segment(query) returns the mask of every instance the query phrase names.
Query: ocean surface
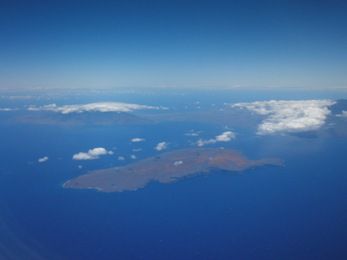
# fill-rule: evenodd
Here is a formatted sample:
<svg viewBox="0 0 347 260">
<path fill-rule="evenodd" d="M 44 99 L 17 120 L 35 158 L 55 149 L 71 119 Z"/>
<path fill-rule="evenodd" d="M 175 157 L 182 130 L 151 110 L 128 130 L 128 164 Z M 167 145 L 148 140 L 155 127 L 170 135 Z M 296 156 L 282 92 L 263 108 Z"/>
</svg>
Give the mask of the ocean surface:
<svg viewBox="0 0 347 260">
<path fill-rule="evenodd" d="M 254 134 L 254 129 L 242 132 L 236 128 L 237 139 L 222 145 L 226 148 L 236 149 L 251 159 L 274 157 L 284 159 L 285 167 L 262 167 L 239 173 L 231 173 L 215 171 L 210 174 L 199 175 L 168 184 L 152 183 L 144 188 L 133 192 L 105 193 L 89 190 L 62 189 L 62 184 L 67 180 L 95 169 L 119 166 L 134 162 L 129 156 L 134 153 L 139 160 L 159 153 L 152 148 L 160 141 L 167 141 L 170 149 L 190 147 L 196 139 L 183 135 L 191 130 L 201 131 L 206 138 L 220 133 L 226 127 L 206 122 L 162 122 L 146 125 L 92 125 L 62 126 L 43 124 L 6 123 L 9 115 L 1 112 L 0 135 L 0 251 L 10 259 L 90 259 L 347 259 L 347 172 L 346 168 L 347 138 L 330 136 L 304 136 L 292 135 L 258 136 Z M 193 93 L 170 95 L 149 94 L 135 96 L 129 93 L 112 96 L 60 97 L 52 101 L 60 104 L 82 103 L 108 100 L 167 106 L 181 112 L 186 105 L 199 101 L 200 110 L 213 104 L 222 106 L 226 102 L 253 101 L 260 97 L 247 93 L 212 96 L 208 94 L 197 96 Z M 94 147 L 105 147 L 114 151 L 113 155 L 104 156 L 97 160 L 85 161 L 73 161 L 72 155 L 80 151 L 85 151 Z M 2 101 L 4 106 L 11 105 L 16 106 L 48 104 L 53 100 Z M 335 98 L 335 94 L 318 93 L 313 96 L 309 93 L 299 95 L 306 98 Z M 133 137 L 142 137 L 147 140 L 141 144 L 128 142 Z M 283 98 L 284 94 L 269 94 L 259 99 Z M 49 161 L 38 164 L 37 159 L 48 155 Z M 117 160 L 118 155 L 126 157 L 124 161 Z M 141 148 L 138 153 L 131 150 Z"/>
</svg>

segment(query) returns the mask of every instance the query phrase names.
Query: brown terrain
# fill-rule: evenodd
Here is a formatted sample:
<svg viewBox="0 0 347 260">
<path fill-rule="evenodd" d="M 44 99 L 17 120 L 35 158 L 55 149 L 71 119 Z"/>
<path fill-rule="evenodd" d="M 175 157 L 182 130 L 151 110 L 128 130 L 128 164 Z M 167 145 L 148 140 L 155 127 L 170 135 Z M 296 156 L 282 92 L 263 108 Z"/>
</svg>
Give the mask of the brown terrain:
<svg viewBox="0 0 347 260">
<path fill-rule="evenodd" d="M 174 182 L 181 178 L 191 176 L 198 174 L 206 174 L 215 169 L 233 172 L 240 172 L 252 168 L 265 165 L 281 166 L 283 164 L 281 160 L 277 159 L 268 159 L 252 160 L 248 159 L 236 151 L 228 149 L 214 148 L 188 148 L 164 153 L 157 156 L 148 158 L 128 165 L 123 167 L 119 167 L 97 170 L 70 180 L 64 183 L 63 188 L 86 189 L 95 189 L 104 192 L 112 192 L 133 191 L 142 188 L 151 182 L 168 183 Z"/>
</svg>

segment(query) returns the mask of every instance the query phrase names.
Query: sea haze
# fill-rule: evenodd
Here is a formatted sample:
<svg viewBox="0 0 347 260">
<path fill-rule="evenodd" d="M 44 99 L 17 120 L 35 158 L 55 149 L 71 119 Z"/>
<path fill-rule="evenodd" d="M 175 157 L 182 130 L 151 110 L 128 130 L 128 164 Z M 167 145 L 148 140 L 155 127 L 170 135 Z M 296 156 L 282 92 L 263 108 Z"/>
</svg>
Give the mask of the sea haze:
<svg viewBox="0 0 347 260">
<path fill-rule="evenodd" d="M 231 104 L 261 100 L 298 100 L 298 93 L 263 92 L 263 96 L 255 96 L 251 93 L 233 91 L 196 92 L 178 91 L 138 93 L 110 93 L 94 95 L 42 97 L 17 100 L 1 97 L 0 105 L 14 110 L 0 112 L 1 153 L 0 168 L 0 256 L 16 259 L 88 259 L 306 259 L 346 259 L 347 222 L 347 177 L 345 173 L 345 159 L 347 152 L 347 118 L 343 117 L 343 111 L 347 111 L 347 103 L 340 94 L 317 93 L 313 96 L 308 93 L 300 93 L 301 100 L 331 100 L 336 103 L 327 106 L 329 112 L 321 125 L 308 131 L 283 131 L 270 134 L 258 133 L 259 126 L 273 114 L 261 115 L 247 109 L 233 108 Z M 207 174 L 199 174 L 166 184 L 151 182 L 146 187 L 132 191 L 104 193 L 88 189 L 64 189 L 63 184 L 67 181 L 94 170 L 128 165 L 147 158 L 184 148 L 197 148 L 200 140 L 204 147 L 222 148 L 237 150 L 249 159 L 276 158 L 283 160 L 284 166 L 266 166 L 249 169 L 241 172 L 229 172 L 216 169 Z M 53 111 L 28 111 L 31 106 L 38 108 L 54 103 L 58 106 L 108 101 L 156 106 L 161 109 L 136 110 L 123 113 L 86 111 L 79 113 L 63 114 Z M 73 156 L 80 153 L 75 159 L 90 156 L 91 160 L 74 160 Z M 224 134 L 232 131 L 234 136 Z"/>
</svg>

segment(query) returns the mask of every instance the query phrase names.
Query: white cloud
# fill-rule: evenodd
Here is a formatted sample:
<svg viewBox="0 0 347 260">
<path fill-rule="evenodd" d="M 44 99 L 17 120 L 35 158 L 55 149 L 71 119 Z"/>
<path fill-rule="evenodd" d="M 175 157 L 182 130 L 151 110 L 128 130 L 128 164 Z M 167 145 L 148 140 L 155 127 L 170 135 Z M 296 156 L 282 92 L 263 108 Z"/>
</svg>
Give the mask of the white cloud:
<svg viewBox="0 0 347 260">
<path fill-rule="evenodd" d="M 156 110 L 161 109 L 167 109 L 163 107 L 151 106 L 136 104 L 117 102 L 99 102 L 97 103 L 79 104 L 59 106 L 55 104 L 51 104 L 43 106 L 38 107 L 34 106 L 31 106 L 27 109 L 30 111 L 49 111 L 56 112 L 64 114 L 76 113 L 91 112 L 131 112 L 135 110 L 147 110 L 152 109 Z"/>
<path fill-rule="evenodd" d="M 196 144 L 197 144 L 197 146 L 201 147 L 205 145 L 212 144 L 216 143 L 216 140 L 215 139 L 211 139 L 207 140 L 199 139 Z"/>
<path fill-rule="evenodd" d="M 272 100 L 270 101 L 261 101 L 246 103 L 238 103 L 231 106 L 233 107 L 247 109 L 260 115 L 266 116 L 265 118 L 258 127 L 257 134 L 261 135 L 285 132 L 299 132 L 319 129 L 320 127 L 324 125 L 326 118 L 330 113 L 329 106 L 330 106 L 336 103 L 331 100 L 288 100 L 290 101 L 282 100 Z"/>
<path fill-rule="evenodd" d="M 132 138 L 131 141 L 132 142 L 136 143 L 137 142 L 143 142 L 146 140 L 144 138 L 134 137 L 136 138 Z"/>
<path fill-rule="evenodd" d="M 123 156 L 118 156 L 118 160 L 120 161 L 124 161 L 125 159 L 125 157 Z"/>
<path fill-rule="evenodd" d="M 43 163 L 47 161 L 48 161 L 49 158 L 46 156 L 43 157 L 38 159 L 38 163 Z"/>
<path fill-rule="evenodd" d="M 341 114 L 338 114 L 335 116 L 340 117 L 346 117 L 347 119 L 347 111 L 342 111 Z"/>
<path fill-rule="evenodd" d="M 167 149 L 168 143 L 166 142 L 160 142 L 155 146 L 155 150 L 160 151 Z"/>
<path fill-rule="evenodd" d="M 194 137 L 200 136 L 198 135 L 202 132 L 201 131 L 197 131 L 191 130 L 183 135 L 187 136 Z"/>
<path fill-rule="evenodd" d="M 231 131 L 226 131 L 221 134 L 216 136 L 215 138 L 217 142 L 228 142 L 235 138 L 235 134 Z"/>
<path fill-rule="evenodd" d="M 6 108 L 0 108 L 0 112 L 9 112 L 19 110 L 15 108 L 10 108 L 4 107 Z"/>
<path fill-rule="evenodd" d="M 200 135 L 197 133 L 194 132 L 190 133 L 185 133 L 185 137 L 186 136 L 196 137 Z"/>
<path fill-rule="evenodd" d="M 108 151 L 104 148 L 100 147 L 96 148 L 94 148 L 87 151 L 89 152 L 80 152 L 78 153 L 73 155 L 73 160 L 90 160 L 99 159 L 100 156 L 107 155 L 112 155 L 113 153 L 112 151 Z"/>
<path fill-rule="evenodd" d="M 131 150 L 134 152 L 141 152 L 143 150 L 140 148 L 136 148 Z"/>
<path fill-rule="evenodd" d="M 180 161 L 176 161 L 172 164 L 175 166 L 178 166 L 184 163 L 183 162 L 182 160 L 178 160 Z"/>
<path fill-rule="evenodd" d="M 133 155 L 133 154 L 129 157 L 134 160 L 137 159 L 136 155 Z"/>
<path fill-rule="evenodd" d="M 199 139 L 196 144 L 197 144 L 197 146 L 201 147 L 205 145 L 212 144 L 214 144 L 218 142 L 228 142 L 235 138 L 236 137 L 234 132 L 230 131 L 226 131 L 221 134 L 214 137 L 216 138 L 209 139 L 207 140 Z"/>
</svg>

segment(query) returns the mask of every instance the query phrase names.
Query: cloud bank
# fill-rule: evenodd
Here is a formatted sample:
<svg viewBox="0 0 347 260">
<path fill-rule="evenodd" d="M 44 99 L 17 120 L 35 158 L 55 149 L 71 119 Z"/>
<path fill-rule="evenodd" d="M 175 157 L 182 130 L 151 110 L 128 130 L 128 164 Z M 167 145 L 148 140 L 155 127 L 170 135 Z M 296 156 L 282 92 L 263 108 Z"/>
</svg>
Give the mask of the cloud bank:
<svg viewBox="0 0 347 260">
<path fill-rule="evenodd" d="M 98 159 L 101 157 L 99 156 L 108 155 L 112 155 L 113 153 L 112 151 L 108 151 L 104 148 L 100 147 L 96 148 L 94 148 L 87 151 L 89 152 L 80 152 L 76 154 L 73 155 L 73 160 L 93 160 Z"/>
<path fill-rule="evenodd" d="M 202 147 L 202 146 L 210 144 L 214 144 L 218 142 L 228 142 L 235 138 L 236 137 L 234 132 L 230 131 L 226 131 L 219 135 L 215 136 L 215 138 L 206 140 L 200 139 L 196 142 L 197 146 Z"/>
<path fill-rule="evenodd" d="M 160 151 L 167 149 L 168 143 L 166 142 L 160 142 L 155 146 L 155 150 Z"/>
<path fill-rule="evenodd" d="M 269 101 L 261 101 L 246 103 L 237 103 L 232 105 L 233 108 L 237 108 L 246 109 L 260 115 L 266 116 L 265 118 L 258 127 L 257 134 L 262 135 L 278 133 L 291 133 L 316 130 L 323 126 L 327 117 L 330 113 L 329 106 L 330 106 L 336 103 L 331 100 L 273 100 Z"/>
<path fill-rule="evenodd" d="M 164 109 L 166 108 L 155 106 L 151 106 L 136 104 L 117 102 L 99 102 L 97 103 L 79 104 L 59 106 L 55 104 L 51 104 L 43 106 L 38 107 L 34 106 L 31 106 L 27 109 L 30 111 L 48 111 L 60 113 L 65 114 L 75 113 L 92 112 L 131 112 L 137 110 L 155 110 Z"/>
</svg>

